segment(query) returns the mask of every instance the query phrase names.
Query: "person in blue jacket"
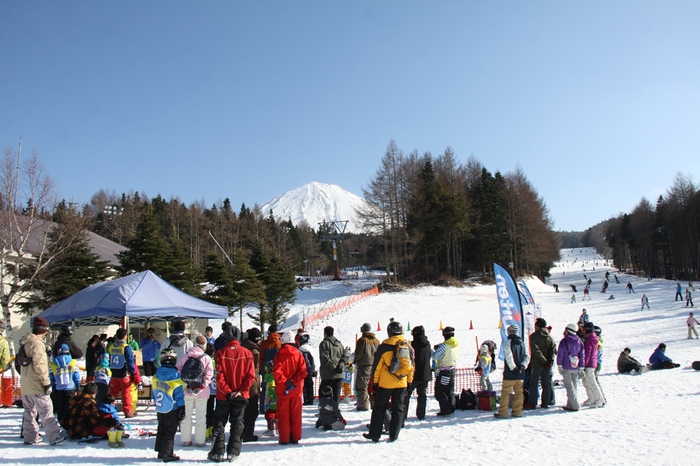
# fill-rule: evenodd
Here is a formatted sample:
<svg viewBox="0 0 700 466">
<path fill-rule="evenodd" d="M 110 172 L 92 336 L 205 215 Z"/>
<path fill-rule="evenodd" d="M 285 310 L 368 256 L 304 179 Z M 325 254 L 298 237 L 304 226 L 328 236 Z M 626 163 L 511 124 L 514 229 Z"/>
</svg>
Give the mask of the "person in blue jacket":
<svg viewBox="0 0 700 466">
<path fill-rule="evenodd" d="M 649 363 L 652 365 L 651 370 L 678 368 L 681 364 L 674 363 L 665 353 L 666 347 L 665 343 L 660 343 L 656 349 L 649 358 Z"/>
<path fill-rule="evenodd" d="M 155 449 L 158 453 L 158 458 L 166 462 L 176 461 L 181 459 L 173 453 L 174 445 L 174 438 L 180 422 L 185 416 L 184 384 L 176 368 L 177 356 L 174 350 L 168 348 L 160 352 L 160 366 L 152 380 L 152 394 L 157 414 L 158 425 L 155 445 Z"/>
<path fill-rule="evenodd" d="M 144 370 L 142 375 L 149 376 L 149 377 L 154 375 L 156 370 L 155 365 L 155 360 L 159 354 L 161 346 L 160 342 L 155 337 L 155 328 L 148 328 L 145 336 L 141 341 L 141 345 L 143 364 L 143 368 Z"/>
<path fill-rule="evenodd" d="M 59 422 L 62 423 L 66 414 L 68 414 L 70 402 L 80 388 L 81 377 L 76 362 L 71 355 L 69 346 L 63 343 L 59 348 L 56 355 L 50 362 L 50 368 L 49 375 L 52 391 L 51 396 L 55 413 Z"/>
</svg>

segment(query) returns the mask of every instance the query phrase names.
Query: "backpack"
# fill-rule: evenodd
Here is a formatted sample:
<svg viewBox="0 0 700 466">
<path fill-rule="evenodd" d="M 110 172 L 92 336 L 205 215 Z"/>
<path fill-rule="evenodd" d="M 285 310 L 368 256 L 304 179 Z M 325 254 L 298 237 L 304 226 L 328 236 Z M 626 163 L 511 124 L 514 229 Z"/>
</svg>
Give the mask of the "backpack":
<svg viewBox="0 0 700 466">
<path fill-rule="evenodd" d="M 19 372 L 21 372 L 21 367 L 26 367 L 32 364 L 33 359 L 27 356 L 24 344 L 21 344 L 15 358 L 15 369 Z"/>
<path fill-rule="evenodd" d="M 204 365 L 201 361 L 201 358 L 206 354 L 204 353 L 198 357 L 189 357 L 184 364 L 180 372 L 181 378 L 187 385 L 188 389 L 194 389 L 203 386 L 204 378 Z"/>
<path fill-rule="evenodd" d="M 471 410 L 476 408 L 476 396 L 471 389 L 463 389 L 459 398 L 459 403 L 457 407 L 461 410 Z"/>
<path fill-rule="evenodd" d="M 413 353 L 408 343 L 404 340 L 399 342 L 395 345 L 394 354 L 388 368 L 390 373 L 396 376 L 397 378 L 402 379 L 410 373 L 414 366 L 414 360 Z"/>
</svg>

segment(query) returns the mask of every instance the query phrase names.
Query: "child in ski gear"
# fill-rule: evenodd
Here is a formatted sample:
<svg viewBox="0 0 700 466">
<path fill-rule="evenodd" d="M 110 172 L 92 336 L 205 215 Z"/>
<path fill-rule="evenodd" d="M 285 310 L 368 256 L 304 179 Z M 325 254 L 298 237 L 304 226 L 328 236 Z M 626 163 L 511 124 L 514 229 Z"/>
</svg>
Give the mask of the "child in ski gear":
<svg viewBox="0 0 700 466">
<path fill-rule="evenodd" d="M 279 443 L 283 445 L 290 443 L 297 444 L 302 437 L 302 414 L 303 382 L 307 375 L 305 358 L 296 346 L 293 331 L 287 331 L 280 337 L 282 346 L 275 356 L 273 364 L 273 369 L 277 398 L 277 413 L 279 437 Z"/>
<path fill-rule="evenodd" d="M 680 367 L 681 364 L 673 363 L 672 359 L 668 357 L 665 353 L 666 347 L 665 343 L 660 343 L 657 348 L 652 354 L 649 359 L 649 362 L 652 370 L 665 369 L 670 369 Z"/>
<path fill-rule="evenodd" d="M 490 381 L 491 365 L 492 359 L 487 345 L 482 344 L 480 348 L 479 362 L 478 366 L 476 370 L 480 373 L 480 384 L 481 390 L 486 390 L 493 391 L 493 386 Z"/>
<path fill-rule="evenodd" d="M 530 359 L 526 345 L 524 344 L 520 335 L 520 328 L 516 323 L 507 328 L 508 341 L 503 345 L 504 359 L 504 370 L 500 403 L 498 412 L 494 414 L 494 417 L 503 419 L 508 417 L 508 410 L 511 392 L 514 391 L 515 395 L 513 399 L 511 416 L 516 417 L 521 417 L 522 413 L 524 397 L 523 390 L 523 382 Z"/>
<path fill-rule="evenodd" d="M 338 405 L 332 397 L 332 389 L 329 387 L 325 387 L 321 390 L 318 407 L 319 413 L 319 417 L 316 422 L 316 428 L 323 427 L 323 430 L 344 430 L 346 425 L 346 421 L 343 417 L 339 409 Z"/>
<path fill-rule="evenodd" d="M 263 376 L 266 391 L 264 399 L 264 416 L 267 423 L 267 430 L 262 434 L 265 436 L 278 436 L 277 411 L 277 398 L 274 377 L 272 373 L 272 361 L 268 363 L 269 367 L 269 372 Z"/>
<path fill-rule="evenodd" d="M 83 388 L 81 393 L 77 394 L 72 400 L 68 408 L 68 412 L 64 419 L 64 426 L 72 439 L 79 439 L 94 436 L 105 437 L 110 429 L 117 427 L 120 423 L 118 417 L 105 416 L 99 410 L 94 399 L 97 393 L 97 388 L 94 383 L 87 383 Z"/>
<path fill-rule="evenodd" d="M 560 342 L 558 346 L 557 359 L 557 364 L 558 370 L 563 379 L 567 394 L 567 402 L 563 408 L 565 411 L 578 411 L 580 407 L 577 397 L 577 383 L 579 378 L 584 372 L 583 367 L 585 352 L 583 344 L 577 333 L 578 329 L 577 325 L 572 323 L 567 325 L 564 331 L 564 337 Z"/>
<path fill-rule="evenodd" d="M 694 317 L 694 313 L 690 312 L 686 322 L 688 328 L 688 332 L 687 339 L 691 339 L 691 335 L 693 334 L 695 335 L 695 339 L 698 339 L 698 333 L 696 329 L 695 330 L 695 325 L 700 325 L 700 321 L 699 323 Z"/>
<path fill-rule="evenodd" d="M 121 390 L 122 396 L 122 409 L 126 418 L 132 417 L 135 411 L 133 404 L 133 398 L 132 387 L 141 383 L 140 376 L 135 361 L 132 347 L 126 344 L 127 329 L 120 328 L 116 331 L 114 344 L 109 351 L 110 368 L 112 372 L 109 393 L 116 397 Z"/>
<path fill-rule="evenodd" d="M 350 359 L 345 365 L 343 372 L 343 377 L 342 388 L 344 396 L 344 400 L 349 403 L 350 397 L 352 393 L 352 384 L 354 369 L 353 363 Z"/>
<path fill-rule="evenodd" d="M 116 420 L 118 424 L 121 424 L 121 420 L 118 414 L 116 407 L 116 398 L 108 393 L 102 403 L 98 405 L 98 409 L 101 415 L 106 418 L 111 418 Z"/>
<path fill-rule="evenodd" d="M 160 365 L 152 379 L 152 396 L 157 414 L 158 424 L 155 446 L 159 458 L 166 462 L 176 461 L 181 458 L 173 453 L 174 445 L 174 438 L 179 424 L 185 417 L 184 383 L 176 369 L 177 355 L 173 349 L 167 348 L 160 353 Z"/>
<path fill-rule="evenodd" d="M 81 376 L 75 360 L 71 357 L 69 348 L 67 344 L 62 344 L 59 348 L 58 352 L 54 358 L 50 362 L 50 380 L 53 391 L 51 395 L 56 416 L 61 424 L 64 417 L 67 413 L 70 402 L 80 387 Z"/>
<path fill-rule="evenodd" d="M 102 403 L 105 397 L 109 392 L 109 388 L 111 377 L 111 371 L 109 368 L 109 353 L 104 353 L 95 371 L 95 383 L 98 390 L 95 401 L 98 405 Z"/>
</svg>

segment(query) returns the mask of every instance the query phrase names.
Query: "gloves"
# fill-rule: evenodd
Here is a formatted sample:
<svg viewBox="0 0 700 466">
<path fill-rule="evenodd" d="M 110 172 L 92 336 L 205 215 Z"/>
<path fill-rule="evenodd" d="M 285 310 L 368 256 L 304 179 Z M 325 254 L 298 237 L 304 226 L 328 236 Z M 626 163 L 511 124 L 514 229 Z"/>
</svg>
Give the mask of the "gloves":
<svg viewBox="0 0 700 466">
<path fill-rule="evenodd" d="M 521 374 L 525 372 L 527 369 L 527 367 L 523 365 L 521 365 L 519 369 Z"/>
<path fill-rule="evenodd" d="M 564 374 L 564 370 L 562 365 L 558 365 L 557 367 L 559 374 L 563 376 Z"/>
<path fill-rule="evenodd" d="M 294 384 L 291 380 L 288 380 L 286 383 L 286 389 L 284 393 L 286 395 L 291 391 L 295 389 L 296 388 Z"/>
<path fill-rule="evenodd" d="M 200 387 L 198 387 L 196 388 L 192 390 L 191 390 L 194 395 L 198 395 L 201 392 L 202 388 Z"/>
<path fill-rule="evenodd" d="M 585 374 L 585 372 L 583 368 L 579 368 L 578 373 L 579 378 L 583 378 Z"/>
<path fill-rule="evenodd" d="M 336 366 L 335 371 L 335 372 L 339 374 L 343 372 L 343 367 L 342 363 L 340 363 Z"/>
<path fill-rule="evenodd" d="M 548 369 L 552 367 L 553 364 L 552 361 L 548 361 L 545 365 L 544 367 Z"/>
<path fill-rule="evenodd" d="M 138 383 L 138 390 L 139 392 L 143 391 L 143 385 L 142 383 Z"/>
<path fill-rule="evenodd" d="M 182 421 L 185 419 L 186 415 L 186 410 L 184 406 L 180 406 L 182 407 L 179 407 L 179 420 Z"/>
<path fill-rule="evenodd" d="M 522 374 L 522 370 L 519 368 L 515 368 L 517 369 L 512 370 L 512 373 L 516 376 L 520 376 Z"/>
<path fill-rule="evenodd" d="M 228 394 L 227 399 L 229 401 L 231 401 L 237 398 L 238 397 L 242 396 L 240 392 L 232 392 Z"/>
<path fill-rule="evenodd" d="M 52 389 L 51 385 L 47 385 L 43 387 L 46 395 L 51 395 L 52 391 Z"/>
</svg>

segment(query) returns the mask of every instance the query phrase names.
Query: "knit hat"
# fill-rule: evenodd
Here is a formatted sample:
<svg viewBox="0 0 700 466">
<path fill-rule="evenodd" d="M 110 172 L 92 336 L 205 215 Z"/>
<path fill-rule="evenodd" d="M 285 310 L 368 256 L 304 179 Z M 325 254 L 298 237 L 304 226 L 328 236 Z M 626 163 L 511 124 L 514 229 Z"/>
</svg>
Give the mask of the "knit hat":
<svg viewBox="0 0 700 466">
<path fill-rule="evenodd" d="M 545 328 L 547 327 L 547 323 L 545 319 L 543 318 L 537 318 L 535 321 L 535 326 L 541 328 Z"/>
<path fill-rule="evenodd" d="M 287 331 L 282 334 L 280 341 L 282 345 L 287 344 L 295 344 L 295 336 L 293 332 L 291 331 Z"/>
<path fill-rule="evenodd" d="M 446 341 L 447 340 L 454 336 L 455 331 L 454 327 L 448 326 L 443 329 L 442 334 Z"/>
<path fill-rule="evenodd" d="M 520 330 L 520 328 L 517 324 L 513 324 L 507 327 L 507 334 L 510 335 L 518 335 Z"/>
<path fill-rule="evenodd" d="M 415 336 L 424 336 L 425 334 L 425 330 L 423 326 L 419 325 L 419 326 L 414 327 L 411 332 L 412 335 Z"/>
<path fill-rule="evenodd" d="M 64 355 L 70 355 L 70 350 L 67 344 L 62 344 L 57 353 L 57 356 Z"/>
<path fill-rule="evenodd" d="M 578 328 L 576 324 L 571 323 L 567 325 L 565 329 L 568 333 L 572 334 L 576 334 L 578 330 Z"/>
<path fill-rule="evenodd" d="M 371 325 L 368 323 L 364 323 L 361 327 L 361 331 L 362 333 L 371 331 Z"/>
<path fill-rule="evenodd" d="M 269 333 L 274 333 L 278 331 L 278 328 L 276 324 L 271 324 L 268 329 Z"/>
<path fill-rule="evenodd" d="M 241 333 L 238 327 L 232 325 L 225 330 L 224 330 L 223 334 L 224 340 L 229 341 L 237 340 L 240 341 Z"/>
<path fill-rule="evenodd" d="M 44 318 L 38 317 L 33 317 L 32 323 L 33 333 L 39 335 L 47 333 L 49 328 L 48 322 Z"/>
<path fill-rule="evenodd" d="M 258 343 L 262 338 L 262 334 L 261 332 L 258 328 L 254 327 L 252 328 L 247 330 L 248 338 L 250 341 Z"/>
<path fill-rule="evenodd" d="M 583 329 L 585 333 L 590 333 L 594 331 L 594 324 L 591 322 L 587 322 L 583 325 Z"/>
<path fill-rule="evenodd" d="M 299 338 L 299 344 L 302 345 L 307 344 L 310 340 L 310 336 L 307 334 L 302 334 Z"/>
</svg>

